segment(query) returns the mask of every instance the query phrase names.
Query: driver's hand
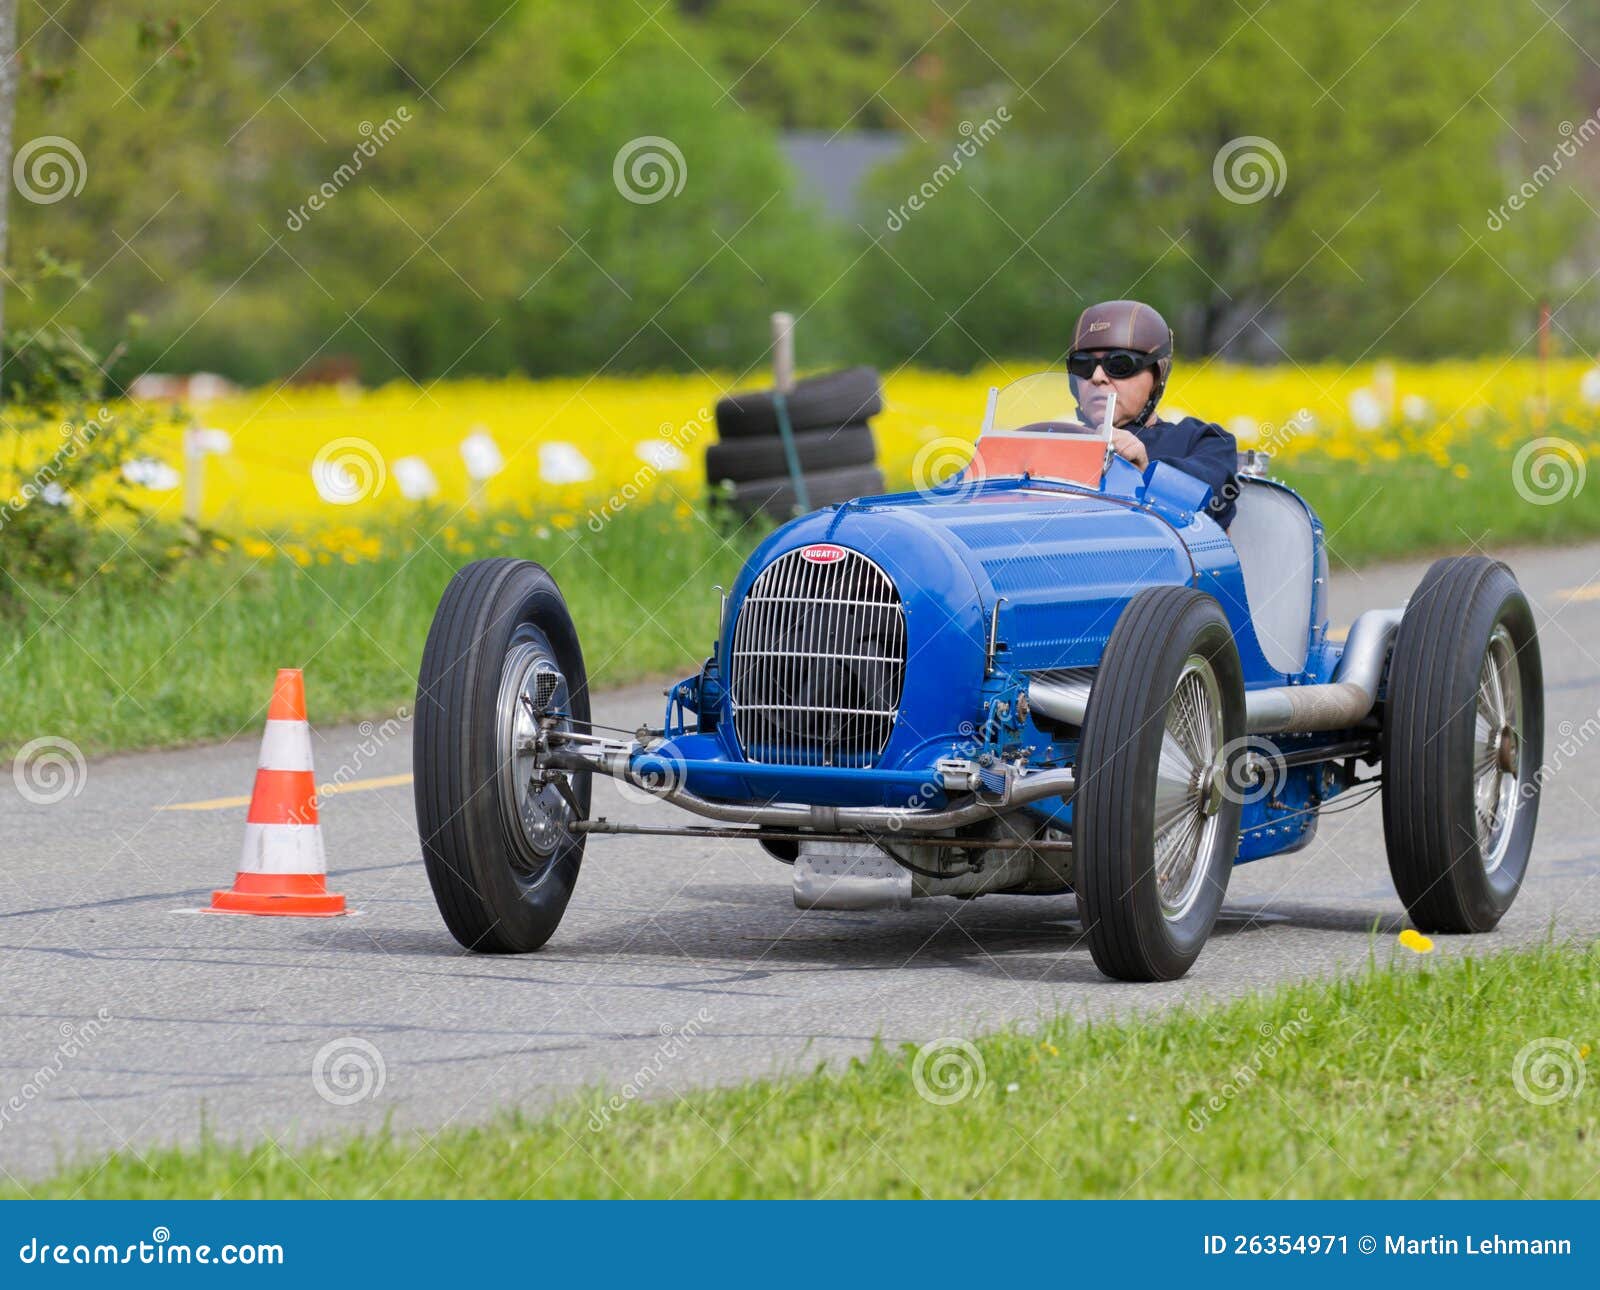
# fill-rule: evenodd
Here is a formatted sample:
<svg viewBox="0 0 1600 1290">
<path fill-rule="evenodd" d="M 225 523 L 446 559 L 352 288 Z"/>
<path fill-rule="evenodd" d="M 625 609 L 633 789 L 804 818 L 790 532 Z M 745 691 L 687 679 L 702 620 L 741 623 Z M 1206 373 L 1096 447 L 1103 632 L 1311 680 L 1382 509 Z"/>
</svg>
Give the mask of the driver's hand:
<svg viewBox="0 0 1600 1290">
<path fill-rule="evenodd" d="M 1113 429 L 1112 443 L 1114 451 L 1142 470 L 1149 464 L 1146 448 L 1136 435 L 1124 428 Z"/>
</svg>

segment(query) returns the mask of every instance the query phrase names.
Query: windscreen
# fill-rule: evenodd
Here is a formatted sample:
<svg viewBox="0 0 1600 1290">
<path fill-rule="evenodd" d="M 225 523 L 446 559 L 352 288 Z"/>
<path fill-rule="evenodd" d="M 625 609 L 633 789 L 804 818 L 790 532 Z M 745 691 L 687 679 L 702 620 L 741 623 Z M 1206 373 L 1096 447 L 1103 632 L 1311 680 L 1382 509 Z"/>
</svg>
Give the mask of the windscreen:
<svg viewBox="0 0 1600 1290">
<path fill-rule="evenodd" d="M 1104 434 L 1103 427 L 1082 425 L 1071 378 L 1065 371 L 1047 371 L 1024 376 L 996 390 L 992 397 L 992 412 L 983 430 L 1019 430 L 1027 428 L 1055 428 L 1067 432 Z"/>
</svg>

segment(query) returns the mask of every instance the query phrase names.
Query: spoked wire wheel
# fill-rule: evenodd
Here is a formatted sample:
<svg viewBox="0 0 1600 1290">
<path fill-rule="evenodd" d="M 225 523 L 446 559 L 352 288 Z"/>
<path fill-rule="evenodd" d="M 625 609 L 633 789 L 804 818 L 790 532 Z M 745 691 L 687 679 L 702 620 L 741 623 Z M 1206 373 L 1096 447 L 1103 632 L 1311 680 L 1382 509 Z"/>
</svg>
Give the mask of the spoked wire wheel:
<svg viewBox="0 0 1600 1290">
<path fill-rule="evenodd" d="M 1214 668 L 1207 659 L 1194 653 L 1186 659 L 1167 707 L 1156 776 L 1154 827 L 1155 871 L 1162 912 L 1169 921 L 1181 921 L 1192 909 L 1200 893 L 1219 836 L 1220 764 L 1224 743 L 1221 693 Z"/>
<path fill-rule="evenodd" d="M 1474 726 L 1474 801 L 1479 850 L 1485 870 L 1491 874 L 1503 864 L 1514 832 L 1515 815 L 1521 802 L 1518 753 L 1522 736 L 1523 710 L 1520 672 L 1508 628 L 1502 622 L 1494 627 L 1480 670 Z"/>
</svg>

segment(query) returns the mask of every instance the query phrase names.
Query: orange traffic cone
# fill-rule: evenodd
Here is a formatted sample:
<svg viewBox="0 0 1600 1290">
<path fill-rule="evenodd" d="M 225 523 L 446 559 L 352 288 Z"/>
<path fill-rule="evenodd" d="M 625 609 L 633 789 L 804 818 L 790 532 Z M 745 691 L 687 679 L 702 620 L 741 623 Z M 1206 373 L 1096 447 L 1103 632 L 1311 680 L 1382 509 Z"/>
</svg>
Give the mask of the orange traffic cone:
<svg viewBox="0 0 1600 1290">
<path fill-rule="evenodd" d="M 334 916 L 345 913 L 345 896 L 327 891 L 325 854 L 319 826 L 309 727 L 306 718 L 303 677 L 299 669 L 279 669 L 266 723 L 247 822 L 242 857 L 232 890 L 215 892 L 208 912 L 263 915 Z"/>
</svg>

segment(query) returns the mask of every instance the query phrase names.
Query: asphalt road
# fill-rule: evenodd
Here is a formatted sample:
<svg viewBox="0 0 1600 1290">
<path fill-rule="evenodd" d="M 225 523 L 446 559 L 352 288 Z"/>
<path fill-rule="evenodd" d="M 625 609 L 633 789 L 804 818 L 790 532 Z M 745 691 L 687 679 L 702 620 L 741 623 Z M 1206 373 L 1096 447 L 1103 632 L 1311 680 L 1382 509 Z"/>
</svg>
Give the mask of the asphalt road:
<svg viewBox="0 0 1600 1290">
<path fill-rule="evenodd" d="M 1071 897 L 920 901 L 908 913 L 797 913 L 786 868 L 747 843 L 597 837 L 562 928 L 543 952 L 518 958 L 468 957 L 453 942 L 436 913 L 415 844 L 407 725 L 316 732 L 318 778 L 362 783 L 324 802 L 322 816 L 333 882 L 358 913 L 331 921 L 201 915 L 211 887 L 232 881 L 245 807 L 171 808 L 248 794 L 260 731 L 211 748 L 91 760 L 62 801 L 32 804 L 0 780 L 0 1175 L 24 1183 L 70 1160 L 197 1137 L 202 1123 L 223 1137 L 293 1143 L 391 1120 L 402 1133 L 482 1120 L 506 1104 L 532 1105 L 595 1082 L 651 1093 L 811 1066 L 862 1051 L 875 1039 L 921 1042 L 1059 1012 L 1101 1015 L 1240 994 L 1264 985 L 1412 953 L 1395 944 L 1403 914 L 1387 873 L 1377 801 L 1327 818 L 1307 851 L 1238 868 L 1217 935 L 1182 982 L 1138 987 L 1101 979 L 1080 939 Z M 1600 745 L 1582 730 L 1600 711 L 1600 545 L 1506 553 L 1536 605 L 1547 679 L 1549 775 L 1530 880 L 1496 934 L 1438 941 L 1437 954 L 1504 947 L 1557 933 L 1591 937 L 1600 931 Z M 1409 595 L 1422 563 L 1335 574 L 1334 623 Z M 595 718 L 627 727 L 659 718 L 659 685 L 602 695 Z M 596 780 L 596 812 L 627 819 L 688 820 L 670 807 L 621 799 L 612 784 Z M 313 720 L 318 699 L 315 673 L 307 678 Z"/>
</svg>

